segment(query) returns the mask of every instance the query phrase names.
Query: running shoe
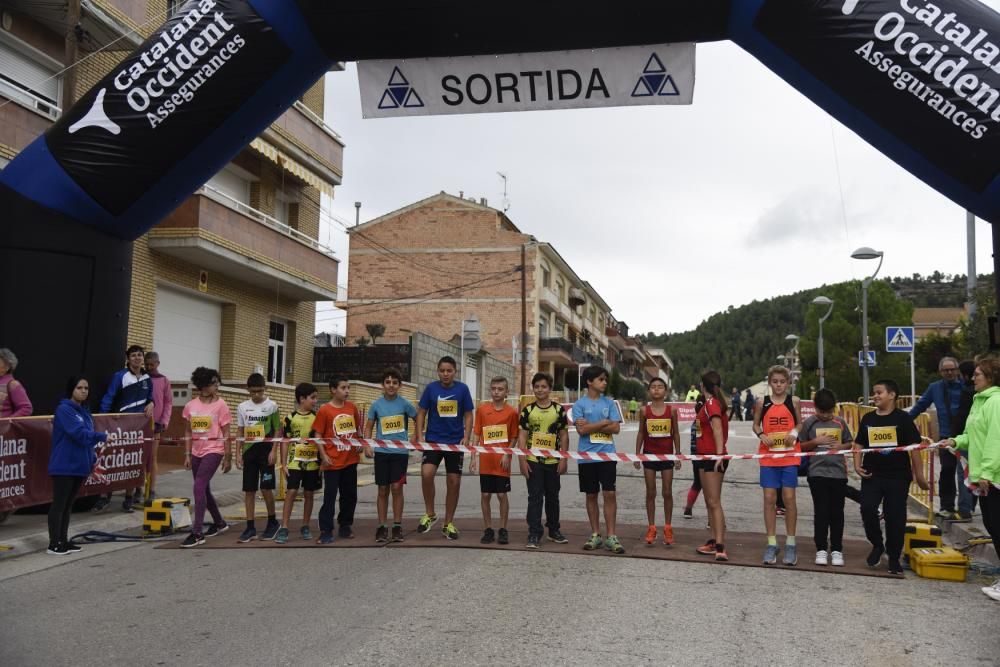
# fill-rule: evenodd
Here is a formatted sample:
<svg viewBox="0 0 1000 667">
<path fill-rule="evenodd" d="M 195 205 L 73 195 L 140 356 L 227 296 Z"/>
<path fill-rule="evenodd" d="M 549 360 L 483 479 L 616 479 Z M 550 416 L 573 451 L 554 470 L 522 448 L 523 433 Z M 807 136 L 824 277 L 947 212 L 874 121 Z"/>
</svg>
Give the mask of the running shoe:
<svg viewBox="0 0 1000 667">
<path fill-rule="evenodd" d="M 59 544 L 55 545 L 50 545 L 47 549 L 46 553 L 52 555 L 67 555 L 70 553 L 64 545 Z"/>
<path fill-rule="evenodd" d="M 768 565 L 772 565 L 776 564 L 779 549 L 777 545 L 771 545 L 769 544 L 766 548 L 763 558 L 763 564 Z"/>
<path fill-rule="evenodd" d="M 780 507 L 776 507 L 776 516 L 785 516 L 786 512 L 785 508 Z"/>
<path fill-rule="evenodd" d="M 689 507 L 685 507 L 683 511 L 683 518 L 686 519 L 692 519 L 693 517 L 693 508 Z"/>
<path fill-rule="evenodd" d="M 972 518 L 972 513 L 955 512 L 951 520 L 954 523 L 967 523 L 971 522 Z"/>
<path fill-rule="evenodd" d="M 375 541 L 378 543 L 385 543 L 389 541 L 389 531 L 386 525 L 380 525 L 377 529 L 375 535 Z"/>
<path fill-rule="evenodd" d="M 126 495 L 122 503 L 121 509 L 123 513 L 134 513 L 133 504 L 133 500 L 132 496 Z"/>
<path fill-rule="evenodd" d="M 261 536 L 261 540 L 268 541 L 273 540 L 281 525 L 275 520 L 269 520 Z"/>
<path fill-rule="evenodd" d="M 213 537 L 225 532 L 229 530 L 230 527 L 228 523 L 225 523 L 217 525 L 215 524 L 210 525 L 204 532 L 205 537 Z"/>
<path fill-rule="evenodd" d="M 82 551 L 82 548 L 78 545 L 74 544 L 71 542 L 69 543 L 63 544 L 63 546 L 69 554 L 76 553 Z"/>
<path fill-rule="evenodd" d="M 528 540 L 527 538 L 526 548 L 531 549 L 539 549 L 540 545 L 540 540 L 539 536 L 535 535 L 529 535 Z"/>
<path fill-rule="evenodd" d="M 986 595 L 992 599 L 996 601 L 1000 601 L 1000 588 L 992 587 L 984 587 L 980 590 Z"/>
<path fill-rule="evenodd" d="M 321 532 L 320 536 L 317 540 L 317 544 L 326 545 L 334 543 L 334 536 L 332 532 Z"/>
<path fill-rule="evenodd" d="M 205 537 L 191 532 L 188 536 L 180 545 L 181 548 L 189 548 L 201 545 L 205 543 Z"/>
<path fill-rule="evenodd" d="M 605 542 L 605 545 L 607 549 L 616 554 L 625 554 L 625 549 L 618 537 L 614 535 L 610 535 Z"/>
<path fill-rule="evenodd" d="M 647 545 L 651 545 L 655 542 L 657 535 L 657 529 L 655 525 L 649 525 L 646 533 L 644 539 Z"/>
<path fill-rule="evenodd" d="M 817 550 L 815 558 L 815 565 L 827 566 L 829 563 L 829 553 L 825 550 Z"/>
<path fill-rule="evenodd" d="M 888 570 L 889 574 L 895 575 L 902 576 L 904 575 L 904 571 L 899 559 L 894 559 L 890 558 L 888 562 Z"/>
<path fill-rule="evenodd" d="M 934 514 L 938 518 L 947 519 L 951 519 L 954 513 L 954 509 L 945 509 L 943 508 Z"/>
<path fill-rule="evenodd" d="M 493 528 L 486 528 L 484 531 L 480 541 L 482 545 L 483 544 L 490 544 L 494 542 L 495 534 Z"/>
<path fill-rule="evenodd" d="M 241 533 L 238 539 L 238 543 L 247 543 L 255 539 L 257 535 L 256 528 L 248 527 Z"/>
<path fill-rule="evenodd" d="M 442 531 L 443 536 L 449 540 L 457 540 L 459 536 L 459 530 L 453 525 L 455 524 L 449 522 L 443 526 Z"/>
<path fill-rule="evenodd" d="M 402 528 L 400 524 L 393 524 L 391 532 L 391 542 L 403 542 L 404 540 L 403 532 Z"/>
<path fill-rule="evenodd" d="M 497 543 L 501 545 L 505 545 L 509 543 L 509 534 L 507 528 L 500 528 L 498 531 Z"/>
<path fill-rule="evenodd" d="M 712 555 L 716 553 L 715 549 L 716 543 L 714 539 L 709 539 L 706 543 L 696 548 L 697 553 L 704 555 Z"/>
<path fill-rule="evenodd" d="M 280 527 L 275 536 L 274 541 L 278 544 L 283 544 L 287 543 L 289 536 L 289 530 L 285 527 Z"/>
<path fill-rule="evenodd" d="M 603 541 L 601 535 L 598 533 L 592 533 L 590 537 L 587 541 L 583 546 L 583 550 L 591 551 L 599 549 L 603 546 Z"/>
<path fill-rule="evenodd" d="M 309 525 L 303 525 L 300 529 L 301 540 L 308 540 L 312 539 L 311 531 Z"/>
<path fill-rule="evenodd" d="M 841 567 L 843 567 L 845 564 L 843 553 L 839 551 L 833 551 L 831 554 L 831 565 Z"/>
<path fill-rule="evenodd" d="M 663 543 L 668 546 L 673 545 L 675 540 L 674 537 L 674 533 L 671 525 L 664 525 L 663 536 Z"/>
<path fill-rule="evenodd" d="M 883 547 L 879 546 L 874 546 L 871 550 L 866 559 L 866 564 L 871 568 L 877 568 L 885 552 Z"/>
<path fill-rule="evenodd" d="M 342 539 L 353 539 L 355 536 L 352 527 L 349 525 L 341 525 L 338 529 L 338 537 Z"/>
<path fill-rule="evenodd" d="M 435 515 L 430 515 L 424 514 L 419 521 L 417 529 L 417 533 L 427 533 L 433 525 L 437 522 L 438 517 Z"/>
<path fill-rule="evenodd" d="M 105 510 L 109 507 L 110 501 L 105 497 L 100 497 L 93 506 L 91 510 L 93 513 L 97 513 L 101 512 Z"/>
<path fill-rule="evenodd" d="M 728 555 L 725 550 L 723 546 L 721 549 L 721 545 L 717 545 L 715 553 L 715 560 L 719 562 L 724 562 L 729 560 Z"/>
<path fill-rule="evenodd" d="M 547 538 L 548 540 L 558 544 L 566 544 L 570 541 L 558 530 L 550 530 Z"/>
<path fill-rule="evenodd" d="M 792 545 L 786 544 L 785 547 L 783 561 L 783 565 L 788 566 L 794 566 L 798 563 L 796 545 Z"/>
</svg>

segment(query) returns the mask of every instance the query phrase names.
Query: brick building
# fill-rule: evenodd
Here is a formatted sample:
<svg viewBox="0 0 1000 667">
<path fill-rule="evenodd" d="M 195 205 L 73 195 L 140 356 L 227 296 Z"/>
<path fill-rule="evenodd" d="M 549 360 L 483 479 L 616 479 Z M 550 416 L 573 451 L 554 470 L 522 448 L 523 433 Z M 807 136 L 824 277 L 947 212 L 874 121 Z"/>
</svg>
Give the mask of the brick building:
<svg viewBox="0 0 1000 667">
<path fill-rule="evenodd" d="M 470 200 L 442 192 L 350 229 L 348 298 L 336 304 L 347 313 L 346 338 L 349 342 L 366 335 L 366 323 L 382 323 L 386 329 L 381 342 L 405 342 L 412 332 L 420 331 L 446 341 L 458 336 L 464 319 L 473 316 L 479 319 L 484 350 L 503 361 L 513 361 L 514 341 L 519 338 L 522 318 L 521 273 L 522 251 L 525 257 L 525 302 L 529 377 L 538 368 L 554 374 L 558 387 L 568 381 L 573 388 L 580 363 L 602 363 L 608 343 L 605 328 L 610 316 L 610 306 L 568 264 L 551 245 L 520 231 L 504 213 L 488 206 L 485 200 Z M 515 391 L 520 387 L 520 365 L 516 363 Z"/>
<path fill-rule="evenodd" d="M 319 243 L 321 193 L 331 196 L 341 181 L 344 143 L 323 121 L 323 83 L 321 79 L 201 189 L 134 244 L 131 277 L 132 298 L 128 321 L 128 340 L 161 353 L 161 371 L 182 384 L 199 364 L 218 368 L 225 384 L 242 385 L 249 373 L 258 370 L 268 375 L 272 396 L 288 405 L 293 384 L 311 380 L 316 302 L 336 299 L 339 264 L 332 251 Z M 0 45 L 0 100 L 13 102 L 0 107 L 0 167 L 44 131 L 72 101 L 99 81 L 183 4 L 170 0 L 92 0 L 82 4 L 77 57 L 67 56 L 67 3 L 44 3 L 13 0 L 3 3 Z M 78 64 L 63 74 L 68 59 Z"/>
</svg>

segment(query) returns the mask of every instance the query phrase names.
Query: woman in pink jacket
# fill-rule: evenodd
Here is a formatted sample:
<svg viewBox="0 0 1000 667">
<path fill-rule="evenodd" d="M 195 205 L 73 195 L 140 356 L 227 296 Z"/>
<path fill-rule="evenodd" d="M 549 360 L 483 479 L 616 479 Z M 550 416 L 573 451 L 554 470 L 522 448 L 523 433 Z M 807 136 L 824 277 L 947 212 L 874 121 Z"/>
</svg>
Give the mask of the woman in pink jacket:
<svg viewBox="0 0 1000 667">
<path fill-rule="evenodd" d="M 18 362 L 16 355 L 9 349 L 0 347 L 0 418 L 31 416 L 33 411 L 33 406 L 22 384 L 13 378 L 13 373 L 17 366 Z"/>
</svg>

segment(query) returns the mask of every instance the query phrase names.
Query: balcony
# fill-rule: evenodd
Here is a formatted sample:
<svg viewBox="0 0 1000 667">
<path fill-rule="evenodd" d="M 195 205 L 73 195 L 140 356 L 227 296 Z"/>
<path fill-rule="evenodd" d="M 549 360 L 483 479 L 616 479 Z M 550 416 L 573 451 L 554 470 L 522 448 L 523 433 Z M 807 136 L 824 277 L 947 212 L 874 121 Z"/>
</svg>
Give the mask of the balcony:
<svg viewBox="0 0 1000 667">
<path fill-rule="evenodd" d="M 561 338 L 544 338 L 539 341 L 539 360 L 555 362 L 557 366 L 584 364 L 597 365 L 604 365 L 604 360 L 581 349 L 568 340 Z"/>
<path fill-rule="evenodd" d="M 270 156 L 274 160 L 288 158 L 303 166 L 325 183 L 340 185 L 342 180 L 344 141 L 322 119 L 299 101 L 290 107 L 261 134 L 261 138 L 285 155 Z"/>
<path fill-rule="evenodd" d="M 122 51 L 130 51 L 138 47 L 142 41 L 142 36 L 128 24 L 118 18 L 123 14 L 119 10 L 109 11 L 94 0 L 81 0 L 79 25 L 84 35 L 80 45 L 82 52 L 95 52 L 99 50 Z M 5 0 L 4 5 L 5 9 L 11 9 L 30 17 L 48 29 L 60 35 L 65 34 L 68 21 L 68 2 L 41 2 L 37 0 Z M 144 6 L 141 13 L 134 18 L 136 26 L 146 19 Z"/>
<path fill-rule="evenodd" d="M 337 298 L 338 261 L 331 250 L 314 239 L 206 185 L 198 191 L 149 233 L 148 244 L 151 249 L 182 260 L 209 271 L 215 271 L 243 282 L 269 289 L 278 284 L 282 295 L 301 301 L 331 301 Z"/>
</svg>

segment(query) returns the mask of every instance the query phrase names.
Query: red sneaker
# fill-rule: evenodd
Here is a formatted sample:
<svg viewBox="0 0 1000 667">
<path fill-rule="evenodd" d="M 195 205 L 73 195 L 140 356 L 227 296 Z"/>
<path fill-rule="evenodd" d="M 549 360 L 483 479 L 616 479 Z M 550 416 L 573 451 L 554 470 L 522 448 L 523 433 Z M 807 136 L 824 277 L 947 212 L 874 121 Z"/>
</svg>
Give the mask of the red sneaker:
<svg viewBox="0 0 1000 667">
<path fill-rule="evenodd" d="M 657 530 L 655 525 L 649 525 L 644 540 L 649 545 L 653 544 L 656 538 L 657 534 Z"/>
<path fill-rule="evenodd" d="M 668 546 L 673 545 L 674 541 L 674 535 L 672 527 L 670 524 L 664 526 L 663 535 L 663 543 Z"/>
<path fill-rule="evenodd" d="M 704 555 L 713 555 L 716 553 L 715 546 L 715 540 L 710 538 L 705 544 L 700 546 L 696 548 L 697 553 Z"/>
</svg>

